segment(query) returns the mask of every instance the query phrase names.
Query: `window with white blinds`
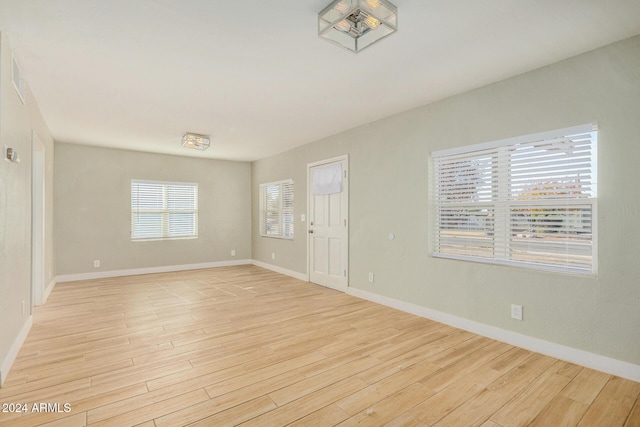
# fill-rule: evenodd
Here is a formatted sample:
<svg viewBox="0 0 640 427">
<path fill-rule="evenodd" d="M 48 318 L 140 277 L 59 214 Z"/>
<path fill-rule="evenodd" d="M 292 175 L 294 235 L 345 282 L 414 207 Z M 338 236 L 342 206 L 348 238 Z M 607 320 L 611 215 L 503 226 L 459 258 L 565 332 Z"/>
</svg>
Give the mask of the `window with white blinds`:
<svg viewBox="0 0 640 427">
<path fill-rule="evenodd" d="M 597 130 L 593 124 L 432 153 L 433 203 L 433 256 L 520 266 L 537 269 L 588 275 L 597 273 L 596 223 L 597 169 Z"/>
<path fill-rule="evenodd" d="M 260 236 L 293 239 L 294 235 L 293 212 L 293 191 L 294 187 L 293 179 L 262 184 L 260 184 Z"/>
<path fill-rule="evenodd" d="M 198 183 L 179 183 L 137 180 L 131 180 L 131 240 L 138 240 L 188 238 L 198 237 Z"/>
</svg>

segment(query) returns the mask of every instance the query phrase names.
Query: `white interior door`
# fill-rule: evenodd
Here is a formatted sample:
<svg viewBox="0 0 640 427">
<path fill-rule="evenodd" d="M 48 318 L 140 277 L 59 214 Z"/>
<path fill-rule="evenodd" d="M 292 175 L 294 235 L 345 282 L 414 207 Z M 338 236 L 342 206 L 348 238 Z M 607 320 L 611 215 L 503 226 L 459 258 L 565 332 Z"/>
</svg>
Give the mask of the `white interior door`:
<svg viewBox="0 0 640 427">
<path fill-rule="evenodd" d="M 345 292 L 348 286 L 348 157 L 342 157 L 308 165 L 309 200 L 309 219 L 308 223 L 309 243 L 309 274 L 311 282 Z"/>
</svg>

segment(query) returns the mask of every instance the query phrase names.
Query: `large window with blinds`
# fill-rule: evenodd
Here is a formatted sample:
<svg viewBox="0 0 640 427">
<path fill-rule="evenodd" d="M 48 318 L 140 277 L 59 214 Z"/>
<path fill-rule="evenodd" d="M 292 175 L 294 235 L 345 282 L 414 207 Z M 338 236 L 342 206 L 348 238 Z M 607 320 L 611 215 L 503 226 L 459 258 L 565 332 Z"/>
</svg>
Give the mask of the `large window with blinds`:
<svg viewBox="0 0 640 427">
<path fill-rule="evenodd" d="M 281 181 L 261 184 L 259 189 L 260 193 L 260 235 L 266 237 L 272 237 L 289 239 L 293 239 L 294 235 L 293 212 L 293 180 L 290 179 Z"/>
<path fill-rule="evenodd" d="M 596 217 L 597 175 L 597 128 L 590 124 L 566 129 L 436 152 L 432 152 L 433 238 L 433 256 L 510 265 L 575 274 L 592 275 L 597 273 L 597 240 Z"/>
<path fill-rule="evenodd" d="M 196 238 L 198 234 L 198 183 L 185 183 L 131 180 L 131 240 L 149 240 L 187 238 Z"/>
</svg>

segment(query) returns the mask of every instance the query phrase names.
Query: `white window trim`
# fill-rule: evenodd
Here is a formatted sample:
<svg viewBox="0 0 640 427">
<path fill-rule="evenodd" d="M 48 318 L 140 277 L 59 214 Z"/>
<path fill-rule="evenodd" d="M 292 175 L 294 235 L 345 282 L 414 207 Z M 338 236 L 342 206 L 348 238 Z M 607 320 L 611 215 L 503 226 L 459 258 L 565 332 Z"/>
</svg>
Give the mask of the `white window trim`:
<svg viewBox="0 0 640 427">
<path fill-rule="evenodd" d="M 429 175 L 433 181 L 429 188 L 430 198 L 432 202 L 430 234 L 432 243 L 430 252 L 432 257 L 520 267 L 540 271 L 548 271 L 584 277 L 597 277 L 598 266 L 597 197 L 597 139 L 593 142 L 592 149 L 596 153 L 593 168 L 593 192 L 594 196 L 589 198 L 563 199 L 557 202 L 558 206 L 584 205 L 591 208 L 592 237 L 591 242 L 591 269 L 590 273 L 563 268 L 527 262 L 520 262 L 509 259 L 509 234 L 507 222 L 496 221 L 494 234 L 502 239 L 502 247 L 494 254 L 494 258 L 488 258 L 442 253 L 438 253 L 439 237 L 438 210 L 440 206 L 437 201 L 437 192 L 436 185 L 438 178 L 434 160 L 438 158 L 455 155 L 461 155 L 475 151 L 494 149 L 532 142 L 552 139 L 564 136 L 590 133 L 598 130 L 596 124 L 583 125 L 489 142 L 445 150 L 435 151 L 431 153 L 429 165 L 431 169 Z M 531 207 L 552 206 L 556 204 L 554 200 L 541 200 L 532 202 L 524 201 L 515 201 L 495 200 L 489 203 L 478 202 L 474 206 L 490 205 L 505 218 L 510 207 L 531 206 Z M 497 182 L 498 187 L 505 185 L 499 178 Z"/>
<path fill-rule="evenodd" d="M 149 212 L 159 213 L 163 214 L 163 231 L 164 235 L 162 237 L 138 238 L 134 238 L 134 213 L 145 211 L 139 209 L 135 212 L 130 198 L 131 216 L 131 221 L 130 238 L 132 242 L 143 242 L 169 240 L 186 240 L 198 238 L 198 229 L 199 217 L 198 213 L 199 195 L 199 183 L 183 182 L 160 181 L 137 179 L 131 179 L 131 187 L 136 183 L 142 183 L 162 185 L 166 196 L 166 189 L 168 185 L 191 186 L 195 188 L 195 210 L 171 210 L 166 207 L 166 199 L 164 202 L 165 206 L 161 209 L 147 210 Z M 168 228 L 166 225 L 170 213 L 193 213 L 195 217 L 194 220 L 194 234 L 187 236 L 167 236 Z"/>
<path fill-rule="evenodd" d="M 293 187 L 294 183 L 293 179 L 282 180 L 260 184 L 259 189 L 259 228 L 260 236 L 263 237 L 289 240 L 293 240 L 295 235 L 294 230 L 293 205 L 290 212 L 286 212 L 282 198 L 281 197 L 278 209 L 279 226 L 280 234 L 268 234 L 266 228 L 266 194 L 265 192 L 267 187 L 276 185 L 280 186 L 280 194 L 283 194 L 283 185 L 291 185 L 291 189 L 290 193 L 293 200 Z M 282 234 L 285 228 L 282 226 L 283 216 L 287 213 L 291 214 L 291 233 L 287 235 Z"/>
</svg>

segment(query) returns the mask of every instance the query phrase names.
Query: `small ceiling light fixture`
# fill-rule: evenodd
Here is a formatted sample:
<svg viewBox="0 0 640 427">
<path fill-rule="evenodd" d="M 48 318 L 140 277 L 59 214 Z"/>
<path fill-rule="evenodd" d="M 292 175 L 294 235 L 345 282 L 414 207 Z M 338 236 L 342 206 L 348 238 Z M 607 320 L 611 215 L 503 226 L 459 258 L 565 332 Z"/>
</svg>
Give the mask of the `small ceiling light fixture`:
<svg viewBox="0 0 640 427">
<path fill-rule="evenodd" d="M 197 134 L 188 132 L 189 133 L 185 133 L 182 139 L 182 146 L 188 148 L 198 149 L 203 151 L 210 147 L 210 136 L 206 135 Z"/>
<path fill-rule="evenodd" d="M 354 52 L 358 52 L 385 37 L 397 31 L 397 7 L 387 0 L 335 0 L 320 12 L 318 16 L 318 26 L 319 36 Z"/>
</svg>

